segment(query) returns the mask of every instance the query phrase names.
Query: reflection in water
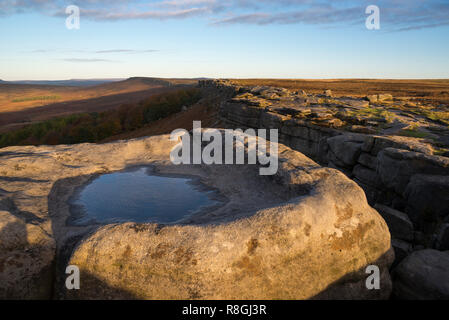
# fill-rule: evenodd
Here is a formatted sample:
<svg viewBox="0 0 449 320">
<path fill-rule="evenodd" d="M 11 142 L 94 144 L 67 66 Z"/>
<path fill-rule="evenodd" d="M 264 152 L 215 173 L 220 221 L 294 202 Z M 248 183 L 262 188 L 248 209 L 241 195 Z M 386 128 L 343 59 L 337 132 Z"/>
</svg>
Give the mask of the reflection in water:
<svg viewBox="0 0 449 320">
<path fill-rule="evenodd" d="M 92 223 L 135 222 L 149 222 L 166 223 L 175 222 L 190 215 L 201 208 L 219 204 L 210 198 L 211 191 L 201 191 L 192 184 L 192 179 L 186 178 L 147 175 L 147 168 L 139 168 L 138 170 L 108 174 L 98 177 L 85 187 L 71 204 L 82 208 L 84 214 L 72 223 L 82 225 Z"/>
</svg>

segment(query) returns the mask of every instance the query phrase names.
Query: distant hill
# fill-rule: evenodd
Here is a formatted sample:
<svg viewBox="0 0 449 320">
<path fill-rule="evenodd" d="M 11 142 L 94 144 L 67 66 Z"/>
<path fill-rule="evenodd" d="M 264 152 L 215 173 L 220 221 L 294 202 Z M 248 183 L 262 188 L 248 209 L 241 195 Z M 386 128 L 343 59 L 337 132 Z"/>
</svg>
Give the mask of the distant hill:
<svg viewBox="0 0 449 320">
<path fill-rule="evenodd" d="M 0 83 L 13 84 L 41 85 L 64 86 L 77 86 L 75 87 L 93 86 L 108 83 L 122 81 L 126 79 L 71 79 L 69 80 L 33 80 L 11 81 L 6 81 L 0 80 Z"/>
<path fill-rule="evenodd" d="M 170 86 L 174 84 L 192 84 L 198 80 L 207 78 L 201 78 L 189 79 L 183 78 L 175 79 L 167 79 L 148 77 L 133 77 L 126 79 L 115 78 L 109 79 L 81 79 L 59 80 L 31 80 L 9 81 L 5 81 L 0 79 L 0 84 L 23 85 L 46 86 L 75 87 L 85 87 L 105 85 L 117 83 L 121 83 L 126 85 L 138 83 L 142 85 L 157 86 Z"/>
</svg>

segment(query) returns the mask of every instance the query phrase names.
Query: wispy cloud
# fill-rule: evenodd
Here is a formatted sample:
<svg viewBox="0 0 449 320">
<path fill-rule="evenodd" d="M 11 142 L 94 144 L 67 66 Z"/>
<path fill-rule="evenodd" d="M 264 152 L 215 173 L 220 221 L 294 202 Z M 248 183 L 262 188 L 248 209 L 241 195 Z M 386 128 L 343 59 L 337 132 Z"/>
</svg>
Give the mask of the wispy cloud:
<svg viewBox="0 0 449 320">
<path fill-rule="evenodd" d="M 65 6 L 74 3 L 80 7 L 82 17 L 98 21 L 140 20 L 158 20 L 202 18 L 212 25 L 249 24 L 261 25 L 276 24 L 301 24 L 330 26 L 337 25 L 350 25 L 362 21 L 366 18 L 365 11 L 366 6 L 373 4 L 378 5 L 381 11 L 381 22 L 383 27 L 391 31 L 404 31 L 445 26 L 449 25 L 449 2 L 445 0 L 315 0 L 178 0 L 156 0 L 143 2 L 138 0 L 6 0 L 0 0 L 0 15 L 9 15 L 27 12 L 37 12 L 53 16 L 65 16 Z"/>
<path fill-rule="evenodd" d="M 67 58 L 63 59 L 60 59 L 66 62 L 79 63 L 86 63 L 103 62 L 115 63 L 120 62 L 120 61 L 105 59 L 86 58 L 85 58 Z"/>
<path fill-rule="evenodd" d="M 150 49 L 148 50 L 142 50 L 124 49 L 108 49 L 106 50 L 101 50 L 95 51 L 93 52 L 98 54 L 117 53 L 146 53 L 159 52 L 159 50 Z"/>
<path fill-rule="evenodd" d="M 233 16 L 216 21 L 212 24 L 220 25 L 221 24 L 256 24 L 260 25 L 273 24 L 292 24 L 296 23 L 313 24 L 336 24 L 363 20 L 366 17 L 360 14 L 360 8 L 337 9 L 332 7 L 312 7 L 299 11 L 273 13 L 256 13 Z"/>
<path fill-rule="evenodd" d="M 96 20 L 110 21 L 123 20 L 135 20 L 139 19 L 160 20 L 175 19 L 192 17 L 200 15 L 206 12 L 209 9 L 203 8 L 191 8 L 187 9 L 166 11 L 157 11 L 153 10 L 147 11 L 111 11 L 102 9 L 94 10 L 88 10 L 80 9 L 82 16 Z M 55 14 L 59 16 L 66 14 L 60 12 Z"/>
<path fill-rule="evenodd" d="M 160 52 L 160 50 L 152 49 L 123 49 L 117 48 L 119 49 L 113 49 L 91 50 L 68 49 L 39 49 L 27 51 L 23 51 L 23 53 L 71 53 L 92 54 L 121 54 L 119 53 L 128 54 L 134 54 L 151 53 Z"/>
</svg>

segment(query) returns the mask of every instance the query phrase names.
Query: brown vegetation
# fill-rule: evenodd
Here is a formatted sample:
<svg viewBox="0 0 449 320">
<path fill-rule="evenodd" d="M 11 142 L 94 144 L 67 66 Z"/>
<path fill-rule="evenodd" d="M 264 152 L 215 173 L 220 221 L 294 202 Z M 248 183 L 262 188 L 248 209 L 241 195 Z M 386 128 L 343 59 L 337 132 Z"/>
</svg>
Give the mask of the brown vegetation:
<svg viewBox="0 0 449 320">
<path fill-rule="evenodd" d="M 281 87 L 293 90 L 305 90 L 306 92 L 315 94 L 322 93 L 326 89 L 330 89 L 336 96 L 363 96 L 375 94 L 382 94 L 386 93 L 391 94 L 395 97 L 409 97 L 424 103 L 449 104 L 449 80 L 375 80 L 353 79 L 306 80 L 300 79 L 234 79 L 232 82 L 239 85 L 252 86 L 260 85 L 267 86 Z"/>
<path fill-rule="evenodd" d="M 196 84 L 195 80 L 166 80 L 146 78 L 132 78 L 128 80 L 87 87 L 79 87 L 12 84 L 0 84 L 0 132 L 5 132 L 22 127 L 26 124 L 47 120 L 56 117 L 67 116 L 74 113 L 93 112 L 101 112 L 117 108 L 124 103 L 136 103 L 152 95 L 175 90 L 186 85 Z"/>
<path fill-rule="evenodd" d="M 191 105 L 200 99 L 200 93 L 198 89 L 190 89 L 184 90 L 180 89 L 176 91 L 168 93 L 155 95 L 143 100 L 136 104 L 123 104 L 118 109 L 101 112 L 74 114 L 64 117 L 55 118 L 41 122 L 25 126 L 21 128 L 0 134 L 0 147 L 16 145 L 36 145 L 45 144 L 49 145 L 62 144 L 69 144 L 87 142 L 98 142 L 112 136 L 127 133 L 142 128 L 151 123 L 158 120 L 180 112 L 184 106 Z"/>
</svg>

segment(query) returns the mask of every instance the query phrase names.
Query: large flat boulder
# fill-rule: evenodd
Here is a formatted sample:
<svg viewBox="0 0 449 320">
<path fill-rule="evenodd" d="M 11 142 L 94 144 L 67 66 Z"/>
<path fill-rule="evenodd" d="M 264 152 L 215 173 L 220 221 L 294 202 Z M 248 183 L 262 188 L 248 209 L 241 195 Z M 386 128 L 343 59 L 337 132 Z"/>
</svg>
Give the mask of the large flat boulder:
<svg viewBox="0 0 449 320">
<path fill-rule="evenodd" d="M 302 154 L 279 144 L 279 169 L 274 176 L 259 176 L 260 165 L 173 165 L 168 158 L 175 143 L 167 135 L 104 144 L 83 144 L 71 146 L 13 147 L 1 150 L 0 167 L 3 176 L 1 192 L 7 195 L 10 211 L 4 214 L 6 220 L 0 227 L 3 244 L 0 260 L 2 264 L 0 287 L 8 289 L 2 291 L 2 297 L 10 298 L 47 297 L 39 290 L 52 287 L 56 278 L 56 297 L 95 299 L 132 298 L 149 299 L 317 299 L 322 298 L 359 299 L 387 299 L 392 291 L 388 270 L 393 260 L 389 229 L 380 215 L 368 205 L 363 190 L 339 171 L 322 167 Z M 71 215 L 68 201 L 75 191 L 97 175 L 136 166 L 150 166 L 172 173 L 198 176 L 205 185 L 216 189 L 229 200 L 224 206 L 196 215 L 179 225 L 134 224 L 130 223 L 102 226 L 73 226 L 67 223 Z M 67 264 L 79 266 L 81 273 L 81 290 L 65 290 L 65 268 Z M 371 264 L 380 268 L 380 290 L 368 290 L 366 268 Z M 49 278 L 46 272 L 56 258 L 58 265 L 52 269 L 55 278 Z"/>
<path fill-rule="evenodd" d="M 290 200 L 263 208 L 250 210 L 244 217 L 223 223 L 209 223 L 181 225 L 166 225 L 129 223 L 102 227 L 81 242 L 73 252 L 68 264 L 79 266 L 81 272 L 81 290 L 66 292 L 66 297 L 88 299 L 109 298 L 172 299 L 387 299 L 392 289 L 388 270 L 394 258 L 387 225 L 378 213 L 368 205 L 362 189 L 337 170 L 321 168 L 299 153 L 284 147 L 280 147 L 280 167 L 276 175 L 270 178 L 270 184 L 291 193 Z M 366 285 L 366 267 L 370 265 L 377 265 L 380 270 L 380 290 L 369 290 Z M 226 170 L 230 179 L 237 180 L 231 167 Z M 212 180 L 215 168 L 208 168 Z"/>
</svg>

